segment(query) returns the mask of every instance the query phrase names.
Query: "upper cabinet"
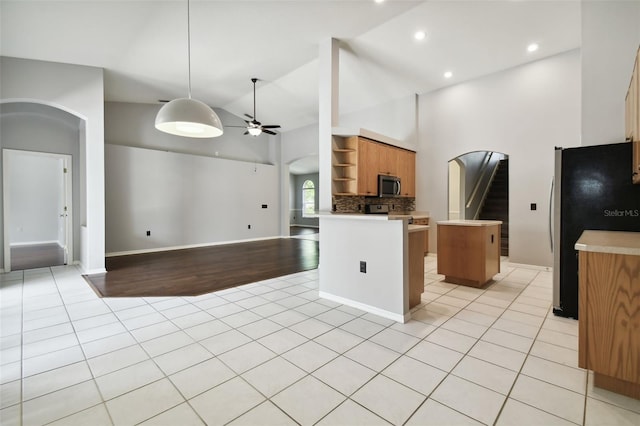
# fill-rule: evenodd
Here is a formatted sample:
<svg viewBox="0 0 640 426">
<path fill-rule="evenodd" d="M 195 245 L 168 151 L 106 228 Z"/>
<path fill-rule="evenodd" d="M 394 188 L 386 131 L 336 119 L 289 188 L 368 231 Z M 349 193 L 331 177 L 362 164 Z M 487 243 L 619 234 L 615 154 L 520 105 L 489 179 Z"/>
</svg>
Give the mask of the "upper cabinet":
<svg viewBox="0 0 640 426">
<path fill-rule="evenodd" d="M 396 176 L 401 179 L 401 197 L 415 197 L 415 153 L 411 151 L 382 143 L 360 136 L 333 136 L 332 174 L 333 186 L 333 195 L 345 195 L 376 196 L 378 192 L 378 174 Z"/>
<path fill-rule="evenodd" d="M 633 142 L 632 169 L 632 173 L 633 183 L 640 184 L 640 49 L 639 47 L 635 61 L 630 84 L 625 100 L 625 137 Z"/>
</svg>

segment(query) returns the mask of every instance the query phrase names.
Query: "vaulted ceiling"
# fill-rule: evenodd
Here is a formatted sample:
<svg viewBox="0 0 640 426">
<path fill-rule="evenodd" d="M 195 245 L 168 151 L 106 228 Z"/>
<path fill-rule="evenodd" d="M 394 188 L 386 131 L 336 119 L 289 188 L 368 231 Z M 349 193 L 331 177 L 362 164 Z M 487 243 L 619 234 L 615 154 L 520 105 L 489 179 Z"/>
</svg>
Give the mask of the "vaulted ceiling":
<svg viewBox="0 0 640 426">
<path fill-rule="evenodd" d="M 341 41 L 340 74 L 340 111 L 348 113 L 415 93 L 419 94 L 580 47 L 580 1 L 517 1 L 450 0 L 432 1 L 394 0 L 295 0 L 281 1 L 259 0 L 190 0 L 192 97 L 239 115 L 253 111 L 251 77 L 259 78 L 257 94 L 257 115 L 260 121 L 281 124 L 285 131 L 316 122 L 318 115 L 318 44 L 332 36 Z M 188 95 L 187 0 L 108 0 L 61 1 L 1 0 L 0 5 L 0 55 L 100 67 L 105 69 L 105 100 L 110 101 L 152 103 Z M 527 52 L 527 46 L 534 42 L 540 45 L 536 52 Z M 423 40 L 415 40 L 414 33 L 421 30 L 427 34 Z M 450 70 L 454 75 L 447 80 L 442 74 Z"/>
</svg>

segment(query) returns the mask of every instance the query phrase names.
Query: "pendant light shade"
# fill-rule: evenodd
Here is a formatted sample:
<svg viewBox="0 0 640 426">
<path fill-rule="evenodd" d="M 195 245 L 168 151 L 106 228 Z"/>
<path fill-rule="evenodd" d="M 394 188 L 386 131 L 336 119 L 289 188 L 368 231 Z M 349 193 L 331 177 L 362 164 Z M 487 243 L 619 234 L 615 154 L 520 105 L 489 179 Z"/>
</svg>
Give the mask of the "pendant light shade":
<svg viewBox="0 0 640 426">
<path fill-rule="evenodd" d="M 209 138 L 221 136 L 223 133 L 223 127 L 221 121 L 217 115 L 209 106 L 198 100 L 186 98 L 182 98 L 173 100 L 162 107 L 157 114 L 155 122 L 155 126 L 157 129 L 170 134 L 187 137 L 200 138 Z"/>
<path fill-rule="evenodd" d="M 187 0 L 187 27 L 188 81 L 188 98 L 181 98 L 173 100 L 165 105 L 158 111 L 155 122 L 155 127 L 159 130 L 171 134 L 179 136 L 197 138 L 209 138 L 221 136 L 223 133 L 223 127 L 221 121 L 215 112 L 207 104 L 191 98 L 191 54 L 190 7 L 190 1 Z"/>
</svg>

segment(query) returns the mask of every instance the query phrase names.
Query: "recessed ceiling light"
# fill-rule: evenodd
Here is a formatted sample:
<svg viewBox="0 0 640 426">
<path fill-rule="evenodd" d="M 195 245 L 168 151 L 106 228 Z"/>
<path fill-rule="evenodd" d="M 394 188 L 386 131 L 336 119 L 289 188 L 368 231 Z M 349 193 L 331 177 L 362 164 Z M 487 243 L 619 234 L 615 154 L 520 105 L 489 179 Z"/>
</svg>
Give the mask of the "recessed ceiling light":
<svg viewBox="0 0 640 426">
<path fill-rule="evenodd" d="M 539 46 L 537 43 L 532 43 L 528 45 L 527 50 L 529 52 L 534 52 L 538 50 Z"/>
<path fill-rule="evenodd" d="M 377 2 L 379 4 L 384 2 L 386 0 L 374 0 L 376 4 Z"/>
<path fill-rule="evenodd" d="M 421 40 L 425 39 L 426 35 L 426 33 L 425 32 L 420 30 L 415 32 L 414 37 L 417 40 Z"/>
<path fill-rule="evenodd" d="M 453 75 L 454 74 L 450 71 L 446 71 L 444 74 L 444 77 L 448 79 L 452 77 Z"/>
</svg>

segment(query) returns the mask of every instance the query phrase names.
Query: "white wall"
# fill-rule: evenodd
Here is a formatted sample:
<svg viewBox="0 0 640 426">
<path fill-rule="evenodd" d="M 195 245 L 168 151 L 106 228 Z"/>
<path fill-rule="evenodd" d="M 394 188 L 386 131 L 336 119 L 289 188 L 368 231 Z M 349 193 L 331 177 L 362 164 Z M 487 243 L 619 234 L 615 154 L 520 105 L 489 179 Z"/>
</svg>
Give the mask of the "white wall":
<svg viewBox="0 0 640 426">
<path fill-rule="evenodd" d="M 106 160 L 107 234 L 107 252 L 147 251 L 160 248 L 178 247 L 274 237 L 279 235 L 280 212 L 279 205 L 279 168 L 275 166 L 108 144 L 105 147 Z M 148 238 L 146 230 L 152 231 Z M 268 204 L 264 210 L 261 204 Z"/>
<path fill-rule="evenodd" d="M 409 307 L 408 286 L 408 237 L 406 220 L 389 220 L 385 217 L 371 218 L 350 218 L 346 215 L 329 217 L 320 215 L 321 236 L 320 241 L 319 292 L 321 296 L 400 322 L 404 322 L 403 318 Z M 362 274 L 359 268 L 361 260 L 366 262 L 367 272 Z"/>
<path fill-rule="evenodd" d="M 80 146 L 81 190 L 80 197 L 82 233 L 81 240 L 80 263 L 86 273 L 104 272 L 105 226 L 104 174 L 104 93 L 103 70 L 99 68 L 4 57 L 0 57 L 0 73 L 1 101 L 24 100 L 54 106 L 76 115 L 83 120 Z"/>
<path fill-rule="evenodd" d="M 640 43 L 640 1 L 582 1 L 582 10 L 582 145 L 593 145 L 609 143 L 616 143 L 624 141 L 624 103 L 633 70 L 633 62 Z"/>
<path fill-rule="evenodd" d="M 510 258 L 511 262 L 551 266 L 552 260 L 548 239 L 548 220 L 549 194 L 554 165 L 554 146 L 570 147 L 579 145 L 580 125 L 580 53 L 576 50 L 420 96 L 419 110 L 420 118 L 420 137 L 416 169 L 417 209 L 430 211 L 433 223 L 447 218 L 447 183 L 448 161 L 463 153 L 479 150 L 492 150 L 509 155 L 510 165 L 509 169 Z M 430 232 L 430 244 L 435 250 L 437 239 L 436 232 Z M 529 210 L 530 202 L 539 204 L 536 211 Z"/>
<path fill-rule="evenodd" d="M 269 164 L 273 164 L 269 150 L 275 143 L 276 138 L 265 134 L 255 137 L 243 135 L 245 128 L 225 127 L 223 136 L 215 138 L 205 139 L 180 137 L 164 133 L 155 128 L 155 117 L 162 105 L 125 103 L 119 102 L 105 102 L 105 139 L 107 143 L 112 144 L 141 147 L 182 153 Z M 215 109 L 224 126 L 245 126 L 244 120 L 221 109 Z"/>
<path fill-rule="evenodd" d="M 417 95 L 413 95 L 398 99 L 357 112 L 340 115 L 340 127 L 353 128 L 363 128 L 388 137 L 395 139 L 400 142 L 400 146 L 408 149 L 417 150 Z"/>
<path fill-rule="evenodd" d="M 12 154 L 9 175 L 11 185 L 9 191 L 9 203 L 11 223 L 10 236 L 10 245 L 29 243 L 58 242 L 59 208 L 59 198 L 62 191 L 62 161 L 53 157 L 20 154 Z"/>
</svg>

